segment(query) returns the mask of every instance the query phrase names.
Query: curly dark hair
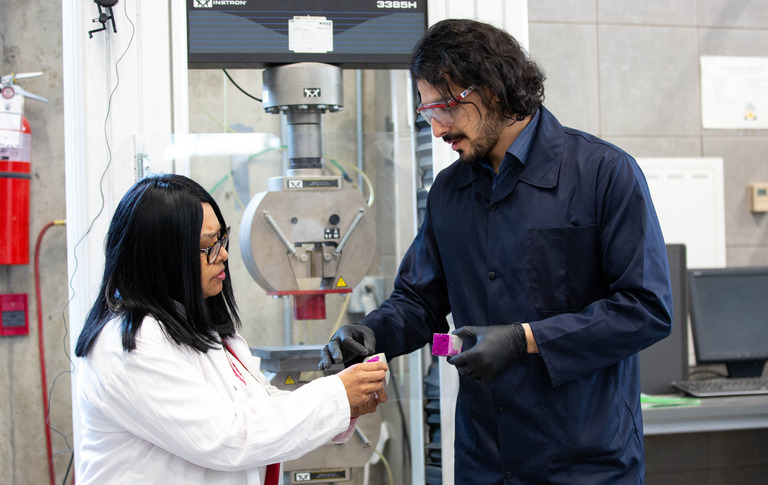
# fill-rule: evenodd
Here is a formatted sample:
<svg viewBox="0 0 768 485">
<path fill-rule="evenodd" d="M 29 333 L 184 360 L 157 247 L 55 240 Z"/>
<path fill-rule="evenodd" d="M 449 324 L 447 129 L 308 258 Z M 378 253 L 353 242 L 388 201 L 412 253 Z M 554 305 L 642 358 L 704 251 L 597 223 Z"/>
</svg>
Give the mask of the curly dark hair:
<svg viewBox="0 0 768 485">
<path fill-rule="evenodd" d="M 536 112 L 543 102 L 545 76 L 542 70 L 527 54 L 514 37 L 505 31 L 488 24 L 468 19 L 447 19 L 433 25 L 415 47 L 411 55 L 409 66 L 411 78 L 415 81 L 424 81 L 433 86 L 447 98 L 454 97 L 449 88 L 449 82 L 461 87 L 476 86 L 484 104 L 490 106 L 490 101 L 498 97 L 500 110 L 503 117 L 519 121 Z"/>
</svg>

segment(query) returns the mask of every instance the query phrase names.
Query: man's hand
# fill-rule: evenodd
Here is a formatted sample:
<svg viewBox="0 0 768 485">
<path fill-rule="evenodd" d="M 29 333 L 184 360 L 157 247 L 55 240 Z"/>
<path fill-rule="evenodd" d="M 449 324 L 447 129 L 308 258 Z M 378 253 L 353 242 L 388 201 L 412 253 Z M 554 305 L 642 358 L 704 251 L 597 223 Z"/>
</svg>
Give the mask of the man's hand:
<svg viewBox="0 0 768 485">
<path fill-rule="evenodd" d="M 455 356 L 447 358 L 447 362 L 455 366 L 459 373 L 476 380 L 488 382 L 508 368 L 513 362 L 527 353 L 527 344 L 524 330 L 519 322 L 508 325 L 480 326 L 466 326 L 452 332 L 463 339 L 475 340 L 475 345 Z"/>
<path fill-rule="evenodd" d="M 328 369 L 334 364 L 345 363 L 357 357 L 364 357 L 376 353 L 375 336 L 373 330 L 363 324 L 357 323 L 349 325 L 345 325 L 339 328 L 326 345 L 321 349 L 321 359 L 318 365 L 318 369 Z"/>
</svg>

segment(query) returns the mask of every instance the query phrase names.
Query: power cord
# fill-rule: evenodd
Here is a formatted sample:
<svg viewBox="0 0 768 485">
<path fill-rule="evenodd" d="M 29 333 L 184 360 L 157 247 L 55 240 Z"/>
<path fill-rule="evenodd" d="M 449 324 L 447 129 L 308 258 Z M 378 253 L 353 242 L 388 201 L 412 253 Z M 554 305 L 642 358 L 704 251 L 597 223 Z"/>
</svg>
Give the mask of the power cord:
<svg viewBox="0 0 768 485">
<path fill-rule="evenodd" d="M 221 69 L 225 75 L 234 86 L 244 94 L 249 97 L 259 102 L 263 102 L 262 99 L 256 97 L 247 92 L 236 83 L 225 69 Z"/>
</svg>

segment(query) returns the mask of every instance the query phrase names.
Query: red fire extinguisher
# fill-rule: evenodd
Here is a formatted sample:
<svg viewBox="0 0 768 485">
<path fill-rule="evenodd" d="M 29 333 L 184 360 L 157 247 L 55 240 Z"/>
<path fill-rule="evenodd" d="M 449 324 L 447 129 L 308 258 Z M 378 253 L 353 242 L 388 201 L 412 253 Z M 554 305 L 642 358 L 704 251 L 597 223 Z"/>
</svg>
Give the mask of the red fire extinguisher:
<svg viewBox="0 0 768 485">
<path fill-rule="evenodd" d="M 29 78 L 42 75 L 42 72 L 5 75 L 0 78 L 0 234 L 4 235 L 5 242 L 0 245 L 0 265 L 29 264 L 29 235 L 31 160 L 31 130 L 30 125 L 23 112 L 24 96 L 48 103 L 47 99 L 27 92 L 15 83 L 17 79 Z"/>
</svg>

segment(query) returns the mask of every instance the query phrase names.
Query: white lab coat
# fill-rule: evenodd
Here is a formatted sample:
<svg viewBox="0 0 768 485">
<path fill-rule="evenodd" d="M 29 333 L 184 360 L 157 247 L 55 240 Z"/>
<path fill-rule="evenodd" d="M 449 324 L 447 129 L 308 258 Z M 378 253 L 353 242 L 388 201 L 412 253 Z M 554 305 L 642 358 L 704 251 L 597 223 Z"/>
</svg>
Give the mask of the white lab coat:
<svg viewBox="0 0 768 485">
<path fill-rule="evenodd" d="M 332 376 L 316 379 L 291 392 L 282 391 L 269 384 L 259 369 L 259 360 L 251 356 L 246 340 L 238 335 L 227 342 L 253 376 L 247 386 L 235 376 L 223 348 L 201 353 L 174 343 L 166 336 L 155 318 L 146 317 L 136 337 L 136 349 L 130 352 L 122 351 L 119 320 L 110 321 L 102 330 L 89 355 L 79 363 L 77 382 L 81 421 L 80 464 L 76 474 L 78 485 L 99 484 L 219 485 L 228 484 L 263 485 L 266 465 L 297 458 L 341 435 L 348 437 L 353 425 L 345 388 L 339 377 Z"/>
</svg>

